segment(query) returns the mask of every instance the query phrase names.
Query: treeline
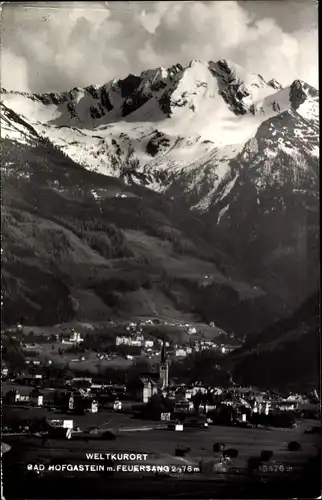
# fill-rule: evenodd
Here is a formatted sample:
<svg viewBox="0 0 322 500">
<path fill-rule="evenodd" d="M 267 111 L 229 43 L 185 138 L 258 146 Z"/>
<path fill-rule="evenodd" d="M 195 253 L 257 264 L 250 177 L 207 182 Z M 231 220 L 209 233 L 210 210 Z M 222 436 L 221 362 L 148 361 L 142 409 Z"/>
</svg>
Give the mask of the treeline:
<svg viewBox="0 0 322 500">
<path fill-rule="evenodd" d="M 149 235 L 168 242 L 172 244 L 175 253 L 190 255 L 205 260 L 211 261 L 220 266 L 220 259 L 216 253 L 215 249 L 205 243 L 205 241 L 197 237 L 193 228 L 200 228 L 195 222 L 186 217 L 183 222 L 181 215 L 172 211 L 169 206 L 162 201 L 157 197 L 149 197 L 148 202 L 143 198 L 128 198 L 121 201 L 117 200 L 102 203 L 102 213 L 105 218 L 113 223 L 118 227 L 125 229 L 136 230 L 142 231 Z"/>
<path fill-rule="evenodd" d="M 32 249 L 31 239 L 27 237 L 30 235 L 34 240 L 33 250 L 42 250 L 48 255 L 60 257 L 64 257 L 72 250 L 74 246 L 68 233 L 65 229 L 69 230 L 78 237 L 87 245 L 106 259 L 123 258 L 128 258 L 134 255 L 121 229 L 119 229 L 112 223 L 106 223 L 101 220 L 71 217 L 64 219 L 58 216 L 51 215 L 48 222 L 41 220 L 29 213 L 23 210 L 8 208 L 2 216 L 3 230 L 6 237 L 5 244 L 12 238 L 12 229 L 17 227 L 22 229 L 26 233 L 27 239 L 23 242 Z M 62 226 L 58 227 L 50 224 L 51 221 Z M 28 224 L 28 227 L 21 227 L 21 224 Z"/>
</svg>

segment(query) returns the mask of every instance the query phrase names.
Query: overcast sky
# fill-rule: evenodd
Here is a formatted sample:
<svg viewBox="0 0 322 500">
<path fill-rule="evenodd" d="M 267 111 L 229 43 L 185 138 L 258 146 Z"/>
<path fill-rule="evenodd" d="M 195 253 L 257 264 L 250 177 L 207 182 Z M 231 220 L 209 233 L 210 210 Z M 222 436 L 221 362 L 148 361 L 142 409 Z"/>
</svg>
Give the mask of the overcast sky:
<svg viewBox="0 0 322 500">
<path fill-rule="evenodd" d="M 127 2 L 40 2 L 2 5 L 1 68 L 1 83 L 4 88 L 15 90 L 39 92 L 65 90 L 94 83 L 103 84 L 110 80 L 159 66 L 167 67 L 177 63 L 186 64 L 192 59 L 215 60 L 227 58 L 241 65 L 250 72 L 259 73 L 267 79 L 274 77 L 285 85 L 298 78 L 318 87 L 318 63 L 317 0 L 281 0 L 223 1 L 205 2 L 198 0 L 193 1 Z"/>
</svg>

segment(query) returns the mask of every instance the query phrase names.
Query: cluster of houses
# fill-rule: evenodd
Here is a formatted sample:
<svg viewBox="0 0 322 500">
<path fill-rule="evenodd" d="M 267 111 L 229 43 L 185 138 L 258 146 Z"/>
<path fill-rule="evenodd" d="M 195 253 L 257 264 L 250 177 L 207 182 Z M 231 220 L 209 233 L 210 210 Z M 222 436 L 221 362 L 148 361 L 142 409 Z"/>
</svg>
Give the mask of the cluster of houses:
<svg viewBox="0 0 322 500">
<path fill-rule="evenodd" d="M 169 342 L 166 343 L 166 347 L 169 348 L 169 354 L 174 358 L 183 358 L 193 353 L 208 350 L 216 350 L 223 354 L 227 354 L 239 346 L 227 342 L 223 343 L 222 339 L 217 341 L 201 339 L 197 331 L 196 327 L 187 323 L 177 324 L 171 323 L 164 321 L 162 325 L 175 326 L 184 329 L 185 333 L 189 336 L 179 343 L 174 344 Z M 143 333 L 144 327 L 149 326 L 155 326 L 161 324 L 160 320 L 145 319 L 137 322 L 131 322 L 126 325 L 124 334 L 117 335 L 115 339 L 115 347 L 125 346 L 140 348 L 139 356 L 145 356 L 150 359 L 161 354 L 161 348 L 162 340 L 151 335 Z M 80 346 L 85 340 L 80 333 L 73 329 L 67 329 L 61 334 L 44 335 L 44 341 L 55 341 L 63 344 L 67 347 Z M 21 346 L 26 353 L 26 364 L 31 367 L 35 367 L 41 365 L 41 361 L 34 354 L 38 347 L 35 343 L 29 342 L 21 342 Z M 95 354 L 99 360 L 109 360 L 113 357 L 113 352 L 107 353 L 104 352 Z M 24 327 L 20 324 L 16 324 L 16 333 L 19 335 L 24 333 Z M 70 361 L 72 362 L 78 362 L 86 360 L 83 352 L 81 355 Z M 124 356 L 131 361 L 136 356 L 130 352 Z M 209 326 L 215 326 L 212 321 Z M 115 324 L 111 320 L 110 324 Z M 47 364 L 52 363 L 49 360 Z"/>
<path fill-rule="evenodd" d="M 138 375 L 125 386 L 109 382 L 104 379 L 97 379 L 90 377 L 75 377 L 66 375 L 61 390 L 43 392 L 39 387 L 46 387 L 47 383 L 41 375 L 32 375 L 26 376 L 24 381 L 28 387 L 11 390 L 3 399 L 4 404 L 17 405 L 46 406 L 52 410 L 57 409 L 71 415 L 83 414 L 87 412 L 95 413 L 106 407 L 118 411 L 122 409 L 123 401 L 145 403 L 141 411 L 154 410 L 148 416 L 160 420 L 173 420 L 176 416 L 189 415 L 199 414 L 213 423 L 224 425 L 239 422 L 246 425 L 257 416 L 267 418 L 271 415 L 281 414 L 290 412 L 318 414 L 320 407 L 320 400 L 316 390 L 311 395 L 290 394 L 286 397 L 267 391 L 262 391 L 249 387 L 239 387 L 233 384 L 227 389 L 219 387 L 207 387 L 197 381 L 190 384 L 180 384 L 174 380 L 169 379 L 167 356 L 165 352 L 165 343 L 163 343 L 160 367 L 159 373 L 151 373 L 143 375 Z M 158 400 L 158 406 L 154 407 L 155 396 Z M 283 425 L 280 418 L 277 425 Z M 19 378 L 16 383 L 22 383 Z"/>
<path fill-rule="evenodd" d="M 180 356 L 184 357 L 193 352 L 198 352 L 206 350 L 216 350 L 223 354 L 227 354 L 227 353 L 231 352 L 239 346 L 236 345 L 217 343 L 211 340 L 191 340 L 188 345 L 183 346 L 179 346 L 175 345 L 175 356 Z"/>
<path fill-rule="evenodd" d="M 148 404 L 153 400 L 153 396 L 161 397 L 165 408 L 160 412 L 168 415 L 167 407 L 176 411 L 193 412 L 198 408 L 204 414 L 226 408 L 227 414 L 232 411 L 239 413 L 243 420 L 248 413 L 255 415 L 268 415 L 272 412 L 318 412 L 320 408 L 320 400 L 316 390 L 312 395 L 290 394 L 284 397 L 276 393 L 261 391 L 248 387 L 238 387 L 232 382 L 230 387 L 226 389 L 219 387 L 204 387 L 201 382 L 196 381 L 188 385 L 179 384 L 176 380 L 169 379 L 169 357 L 184 357 L 192 353 L 208 349 L 220 349 L 223 354 L 230 351 L 234 346 L 217 344 L 213 341 L 189 339 L 187 345 L 171 344 L 158 338 L 148 337 L 143 334 L 142 324 L 130 323 L 126 328 L 126 334 L 117 336 L 115 340 L 116 346 L 134 346 L 138 347 L 149 356 L 153 354 L 161 354 L 161 361 L 158 373 L 139 374 L 125 386 L 120 386 L 111 382 L 90 378 L 66 376 L 63 382 L 63 389 L 59 395 L 55 392 L 55 405 L 71 413 L 89 411 L 95 413 L 107 403 L 111 405 L 116 410 L 120 410 L 122 406 L 121 400 L 136 401 Z M 12 391 L 6 399 L 12 404 L 30 404 L 41 406 L 46 404 L 46 396 L 42 393 L 40 388 L 50 387 L 50 380 L 44 380 L 39 368 L 37 375 L 35 367 L 41 363 L 30 357 L 29 364 L 35 372 L 16 380 L 16 383 L 34 387 L 28 394 L 22 394 L 17 390 Z M 77 345 L 83 341 L 80 335 L 73 330 L 66 341 Z M 3 379 L 8 376 L 8 368 L 3 364 L 1 374 Z M 39 391 L 34 391 L 37 386 Z M 23 345 L 28 348 L 28 344 Z M 168 418 L 163 415 L 163 419 Z"/>
<path fill-rule="evenodd" d="M 234 345 L 211 340 L 201 340 L 197 336 L 197 331 L 195 327 L 188 324 L 182 324 L 181 326 L 186 328 L 186 334 L 193 336 L 184 342 L 170 345 L 170 343 L 166 341 L 166 347 L 169 348 L 169 353 L 173 357 L 182 358 L 194 352 L 199 352 L 205 350 L 217 350 L 223 354 L 227 354 L 241 345 L 236 343 Z M 161 355 L 160 346 L 163 341 L 157 338 L 146 338 L 143 333 L 142 324 L 149 324 L 147 319 L 145 323 L 141 322 L 137 323 L 130 322 L 126 327 L 126 334 L 117 336 L 115 340 L 115 345 L 118 346 L 122 345 L 140 347 L 143 355 L 154 356 Z"/>
<path fill-rule="evenodd" d="M 141 333 L 134 333 L 130 335 L 125 335 L 117 336 L 115 340 L 115 345 L 118 346 L 140 347 L 140 355 L 147 356 L 149 359 L 153 356 L 158 356 L 161 354 L 161 350 L 162 340 L 157 338 L 153 339 L 147 338 Z M 127 359 L 133 359 L 133 356 L 127 355 Z M 167 342 L 166 344 L 168 348 L 171 343 Z"/>
<path fill-rule="evenodd" d="M 234 350 L 238 346 L 219 344 L 210 340 L 191 340 L 187 343 L 181 344 L 173 344 L 168 352 L 174 357 L 182 358 L 192 353 L 207 350 L 218 350 L 221 354 L 226 354 Z M 162 339 L 157 339 L 153 340 L 145 338 L 143 334 L 136 334 L 130 335 L 125 335 L 117 336 L 115 342 L 116 346 L 125 345 L 129 346 L 142 347 L 142 354 L 152 355 L 156 356 L 160 355 L 160 346 L 162 343 Z M 170 348 L 170 343 L 168 342 L 165 344 Z"/>
<path fill-rule="evenodd" d="M 271 415 L 283 415 L 278 422 L 282 423 L 284 413 L 286 420 L 289 412 L 304 416 L 318 416 L 320 409 L 320 401 L 317 394 L 305 395 L 290 395 L 284 398 L 277 394 L 273 395 L 263 391 L 254 390 L 250 388 L 240 388 L 226 389 L 211 387 L 205 387 L 199 383 L 195 383 L 188 386 L 171 384 L 161 391 L 158 382 L 150 377 L 145 377 L 140 379 L 142 385 L 137 395 L 143 402 L 148 403 L 152 400 L 154 396 L 161 395 L 163 407 L 159 410 L 161 421 L 163 412 L 167 413 L 166 408 L 172 408 L 172 412 L 197 412 L 202 415 L 212 417 L 218 423 L 225 424 L 234 419 L 245 423 L 249 417 L 263 416 L 267 418 Z"/>
<path fill-rule="evenodd" d="M 145 337 L 141 334 L 136 334 L 132 336 L 117 336 L 115 342 L 116 346 L 120 345 L 124 345 L 140 347 L 147 348 L 145 349 L 153 348 L 154 344 L 154 340 L 145 339 Z"/>
<path fill-rule="evenodd" d="M 61 343 L 68 345 L 77 345 L 81 344 L 84 340 L 80 333 L 73 329 L 69 329 L 60 334 L 45 335 L 42 337 L 45 341 L 49 341 L 54 340 Z M 34 343 L 22 342 L 22 347 L 27 350 L 37 349 L 37 345 Z M 18 329 L 17 327 L 17 333 L 23 333 L 22 328 L 20 324 Z M 15 338 L 14 335 L 10 337 Z"/>
</svg>

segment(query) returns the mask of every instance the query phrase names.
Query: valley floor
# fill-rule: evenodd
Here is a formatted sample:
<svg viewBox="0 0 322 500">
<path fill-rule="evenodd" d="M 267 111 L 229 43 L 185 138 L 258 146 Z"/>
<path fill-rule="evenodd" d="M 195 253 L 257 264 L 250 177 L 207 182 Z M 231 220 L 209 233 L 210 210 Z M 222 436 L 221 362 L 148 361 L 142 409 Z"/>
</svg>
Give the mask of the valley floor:
<svg viewBox="0 0 322 500">
<path fill-rule="evenodd" d="M 147 463 L 168 465 L 181 463 L 196 466 L 216 458 L 211 448 L 215 442 L 224 442 L 227 448 L 236 448 L 239 452 L 238 458 L 232 460 L 231 465 L 226 473 L 207 474 L 201 471 L 179 476 L 181 480 L 178 488 L 186 491 L 179 495 L 185 498 L 191 498 L 192 491 L 201 498 L 206 498 L 206 491 L 220 491 L 223 498 L 288 498 L 296 483 L 299 489 L 305 474 L 305 466 L 308 460 L 318 454 L 318 436 L 304 434 L 304 430 L 312 425 L 312 421 L 302 420 L 295 429 L 244 429 L 232 427 L 212 426 L 205 430 L 186 430 L 179 432 L 165 430 L 142 430 L 158 423 L 141 421 L 124 414 L 120 414 L 110 411 L 103 411 L 98 413 L 75 418 L 75 423 L 84 429 L 93 426 L 109 422 L 108 427 L 112 428 L 116 434 L 116 441 L 109 441 L 76 439 L 68 440 L 48 440 L 44 445 L 37 438 L 26 438 L 19 436 L 8 436 L 5 441 L 13 447 L 4 457 L 4 482 L 5 496 L 7 500 L 15 498 L 16 487 L 12 481 L 14 471 L 21 476 L 29 492 L 29 498 L 66 498 L 62 492 L 66 485 L 63 472 L 48 473 L 46 480 L 34 483 L 23 475 L 28 463 L 38 464 L 45 463 L 54 458 L 60 459 L 60 463 L 90 463 L 86 458 L 86 453 L 108 453 L 116 451 L 127 453 L 148 453 Z M 126 498 L 126 492 L 123 488 L 122 482 L 133 488 L 133 498 L 152 498 L 160 495 L 159 485 L 156 478 L 141 478 L 142 474 L 128 473 L 115 473 L 112 478 L 90 473 L 85 477 L 83 472 L 77 480 L 86 484 L 86 498 L 93 498 L 94 493 L 102 495 L 105 490 L 104 498 Z M 247 463 L 250 457 L 258 457 L 263 449 L 273 451 L 273 463 L 284 468 L 283 472 L 265 472 L 250 476 L 247 472 Z M 303 450 L 297 452 L 287 451 L 287 444 L 293 440 L 300 442 Z M 189 447 L 191 451 L 183 458 L 174 457 L 176 447 Z M 164 491 L 164 498 L 173 495 L 172 482 L 175 478 L 164 480 L 168 484 Z M 250 481 L 254 483 L 258 496 L 254 497 L 252 493 L 241 492 Z M 55 480 L 58 489 L 55 493 L 47 488 L 45 497 L 41 486 L 53 484 Z M 263 484 L 267 485 L 270 497 L 257 491 Z M 319 479 L 312 471 L 311 486 Z M 40 416 L 41 410 L 34 409 L 27 412 Z M 183 485 L 187 478 L 191 484 L 191 491 Z M 233 496 L 230 486 L 236 485 Z M 107 483 L 110 487 L 109 493 L 105 492 Z M 141 432 L 134 432 L 133 428 L 142 429 Z M 279 496 L 274 489 L 273 484 L 279 490 Z"/>
</svg>

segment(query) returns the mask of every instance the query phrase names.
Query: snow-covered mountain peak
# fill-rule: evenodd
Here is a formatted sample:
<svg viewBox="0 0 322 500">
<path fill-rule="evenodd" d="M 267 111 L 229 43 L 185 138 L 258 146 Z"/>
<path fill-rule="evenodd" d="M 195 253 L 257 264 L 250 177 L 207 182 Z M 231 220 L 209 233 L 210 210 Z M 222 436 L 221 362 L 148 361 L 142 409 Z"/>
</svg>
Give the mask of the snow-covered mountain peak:
<svg viewBox="0 0 322 500">
<path fill-rule="evenodd" d="M 285 90 L 275 79 L 266 82 L 261 75 L 245 71 L 241 66 L 228 60 L 210 61 L 193 60 L 187 65 L 176 64 L 167 69 L 162 66 L 144 71 L 139 75 L 129 74 L 125 79 L 111 80 L 102 86 L 91 85 L 84 88 L 76 87 L 69 91 L 61 93 L 30 94 L 4 91 L 6 98 L 13 102 L 12 96 L 16 96 L 21 105 L 23 96 L 29 101 L 28 110 L 32 108 L 30 101 L 38 102 L 37 107 L 41 112 L 41 122 L 45 115 L 54 118 L 47 123 L 62 126 L 74 126 L 90 129 L 123 121 L 136 122 L 164 122 L 166 129 L 173 127 L 166 121 L 169 117 L 174 125 L 178 119 L 194 122 L 194 126 L 188 126 L 189 135 L 194 135 L 201 122 L 203 130 L 206 123 L 216 131 L 214 136 L 218 137 L 218 124 L 223 118 L 232 119 L 231 115 L 257 118 L 252 123 L 252 128 L 260 125 L 263 120 L 291 108 L 297 111 L 307 98 L 314 99 L 319 93 L 305 83 L 298 80 Z M 209 133 L 203 134 L 201 130 L 201 136 L 206 140 L 213 140 Z M 312 104 L 314 119 L 316 119 L 316 106 Z M 184 136 L 187 128 L 186 123 L 181 135 Z M 21 110 L 22 114 L 26 116 L 23 110 L 27 107 L 23 105 Z M 52 107 L 52 112 L 48 114 L 48 107 Z"/>
<path fill-rule="evenodd" d="M 193 60 L 187 65 L 176 64 L 167 69 L 162 67 L 147 70 L 138 75 L 130 74 L 125 78 L 112 80 L 101 86 L 93 85 L 60 93 L 29 94 L 20 92 L 2 91 L 1 97 L 5 107 L 2 117 L 3 135 L 20 141 L 33 136 L 47 138 L 74 160 L 88 168 L 110 175 L 124 175 L 124 170 L 135 167 L 136 173 L 144 178 L 152 189 L 164 190 L 183 177 L 187 192 L 192 193 L 191 206 L 207 206 L 226 178 L 233 182 L 235 177 L 229 164 L 243 149 L 248 140 L 256 138 L 260 152 L 257 157 L 266 158 L 276 155 L 280 150 L 295 151 L 303 150 L 309 156 L 317 158 L 318 148 L 319 92 L 298 79 L 285 89 L 274 79 L 266 82 L 262 76 L 245 71 L 242 67 L 228 60 L 210 61 Z"/>
<path fill-rule="evenodd" d="M 224 59 L 216 62 L 215 63 L 211 62 L 209 64 L 210 68 L 217 73 L 218 76 L 224 81 L 231 84 L 234 83 L 244 84 L 246 87 L 263 88 L 267 88 L 267 83 L 261 75 L 255 73 L 251 73 L 247 71 L 239 65 L 229 60 Z"/>
<path fill-rule="evenodd" d="M 218 80 L 221 95 L 233 112 L 237 115 L 243 115 L 249 113 L 253 113 L 253 108 L 255 103 L 269 95 L 273 94 L 276 89 L 272 85 L 267 83 L 261 75 L 247 72 L 242 67 L 237 64 L 227 60 L 219 60 L 218 62 L 209 62 L 209 70 L 215 75 Z"/>
</svg>

